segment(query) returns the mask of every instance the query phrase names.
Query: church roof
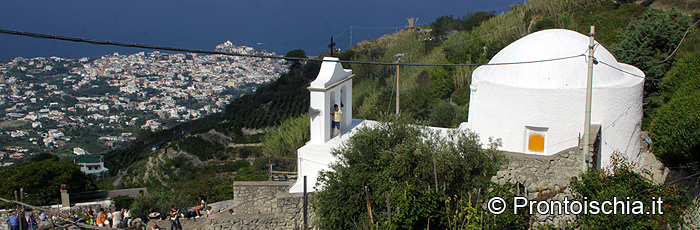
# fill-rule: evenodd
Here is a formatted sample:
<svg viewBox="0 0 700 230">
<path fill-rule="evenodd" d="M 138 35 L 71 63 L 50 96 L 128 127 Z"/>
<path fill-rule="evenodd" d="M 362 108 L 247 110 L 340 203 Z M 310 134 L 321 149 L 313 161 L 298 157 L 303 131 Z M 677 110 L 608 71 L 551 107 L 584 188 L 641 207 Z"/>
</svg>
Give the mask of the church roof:
<svg viewBox="0 0 700 230">
<path fill-rule="evenodd" d="M 586 88 L 588 65 L 587 60 L 589 40 L 588 36 L 574 31 L 563 29 L 551 29 L 532 33 L 508 45 L 491 59 L 490 64 L 501 63 L 528 62 L 576 56 L 577 57 L 560 60 L 521 64 L 481 66 L 473 72 L 473 83 L 484 81 L 511 86 L 527 88 Z M 594 66 L 593 83 L 594 87 L 612 87 L 629 85 L 642 79 L 635 77 L 600 63 Z M 596 42 L 594 57 L 598 60 L 640 76 L 644 76 L 643 72 L 633 66 L 617 62 L 614 56 L 604 47 Z"/>
<path fill-rule="evenodd" d="M 319 73 L 317 77 L 314 81 L 310 83 L 310 87 L 316 89 L 326 89 L 330 87 L 335 84 L 347 79 L 347 77 L 352 75 L 352 70 L 344 69 L 339 61 L 339 58 L 331 57 L 324 57 L 324 64 L 320 67 Z M 327 64 L 332 63 L 334 64 Z"/>
</svg>

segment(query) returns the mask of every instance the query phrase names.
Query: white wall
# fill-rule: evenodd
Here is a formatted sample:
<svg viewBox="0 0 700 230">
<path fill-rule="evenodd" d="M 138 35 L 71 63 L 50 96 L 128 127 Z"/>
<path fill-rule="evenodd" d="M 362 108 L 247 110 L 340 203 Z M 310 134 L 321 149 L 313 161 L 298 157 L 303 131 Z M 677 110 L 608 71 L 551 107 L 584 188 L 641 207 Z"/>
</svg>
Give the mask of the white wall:
<svg viewBox="0 0 700 230">
<path fill-rule="evenodd" d="M 321 69 L 318 76 L 310 85 L 310 106 L 309 111 L 311 126 L 310 143 L 324 143 L 330 140 L 331 126 L 332 117 L 330 114 L 334 104 L 338 104 L 342 112 L 344 120 L 341 124 L 341 131 L 345 133 L 352 122 L 352 74 L 351 70 L 345 70 L 340 63 L 327 61 L 322 63 Z M 337 58 L 324 58 L 324 60 L 337 60 Z M 340 107 L 341 101 L 344 106 Z"/>
<path fill-rule="evenodd" d="M 557 89 L 544 89 L 522 88 L 502 85 L 480 80 L 476 85 L 472 85 L 469 113 L 469 128 L 480 135 L 482 143 L 488 143 L 489 137 L 501 138 L 503 145 L 501 150 L 515 152 L 526 152 L 525 126 L 544 127 L 548 128 L 545 144 L 545 151 L 539 155 L 551 155 L 578 145 L 579 135 L 583 135 L 584 125 L 585 95 L 585 89 L 581 88 Z M 597 88 L 593 90 L 591 115 L 593 123 L 600 123 L 602 127 L 602 166 L 608 165 L 610 157 L 615 150 L 625 153 L 629 157 L 636 159 L 640 150 L 640 141 L 642 90 L 643 80 L 626 87 Z"/>
<path fill-rule="evenodd" d="M 90 174 L 100 173 L 104 171 L 107 171 L 108 169 L 104 167 L 103 163 L 100 163 L 100 166 L 95 169 L 94 168 L 96 167 L 91 167 L 94 169 L 89 170 L 87 166 L 86 168 L 86 165 L 94 165 L 95 163 L 86 164 L 84 163 L 80 163 L 81 168 L 80 169 L 83 173 Z"/>
</svg>

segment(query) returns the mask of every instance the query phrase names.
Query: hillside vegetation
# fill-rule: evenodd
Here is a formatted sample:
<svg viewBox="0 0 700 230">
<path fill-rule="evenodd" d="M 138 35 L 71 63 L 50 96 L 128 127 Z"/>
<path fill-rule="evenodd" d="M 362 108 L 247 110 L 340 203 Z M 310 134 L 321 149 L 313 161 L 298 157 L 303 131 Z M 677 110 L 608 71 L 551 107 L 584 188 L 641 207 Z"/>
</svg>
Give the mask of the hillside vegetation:
<svg viewBox="0 0 700 230">
<path fill-rule="evenodd" d="M 653 151 L 667 167 L 698 170 L 700 162 L 700 100 L 697 63 L 699 50 L 698 14 L 691 16 L 672 9 L 664 11 L 627 1 L 581 0 L 532 0 L 523 5 L 514 5 L 508 13 L 489 18 L 489 13 L 470 13 L 463 17 L 446 16 L 437 19 L 429 27 L 439 29 L 429 33 L 409 29 L 374 40 L 360 43 L 344 54 L 347 59 L 359 61 L 395 62 L 394 54 L 406 53 L 401 62 L 420 63 L 485 63 L 508 44 L 530 33 L 551 28 L 565 28 L 588 34 L 591 25 L 596 25 L 596 39 L 615 55 L 618 61 L 636 66 L 645 72 L 643 130 L 650 131 Z M 346 161 L 333 166 L 336 171 L 323 175 L 329 187 L 317 194 L 318 215 L 322 216 L 321 225 L 329 229 L 340 228 L 361 228 L 370 226 L 366 210 L 360 207 L 365 201 L 361 185 L 368 185 L 371 192 L 367 202 L 380 207 L 387 205 L 384 192 L 388 191 L 393 201 L 396 189 L 409 205 L 399 202 L 395 205 L 409 210 L 411 214 L 395 215 L 388 221 L 386 215 L 377 214 L 377 224 L 388 229 L 424 228 L 428 220 L 436 221 L 432 225 L 448 224 L 457 229 L 478 229 L 527 228 L 524 224 L 531 218 L 523 215 L 500 216 L 489 221 L 496 224 L 483 225 L 479 215 L 485 202 L 478 199 L 472 203 L 472 198 L 486 195 L 476 191 L 450 195 L 446 191 L 430 193 L 429 181 L 415 185 L 398 183 L 389 190 L 386 184 L 407 181 L 391 173 L 412 169 L 410 164 L 374 174 L 382 176 L 357 176 L 370 170 L 383 170 L 385 160 L 358 161 L 350 159 L 349 154 L 357 158 L 368 159 L 383 156 L 369 151 L 395 146 L 373 143 L 360 145 L 368 151 L 354 151 L 349 144 L 345 152 L 337 151 L 333 153 Z M 613 196 L 623 197 L 640 190 L 646 190 L 644 194 L 635 193 L 636 199 L 643 200 L 647 197 L 663 197 L 669 200 L 668 214 L 650 216 L 580 215 L 574 225 L 590 229 L 639 229 L 676 228 L 683 225 L 683 214 L 690 203 L 684 189 L 674 186 L 659 186 L 635 172 L 638 166 L 623 159 L 615 159 L 609 171 L 590 170 L 571 180 L 576 197 L 593 197 L 608 199 Z M 422 67 L 402 66 L 400 72 L 401 116 L 416 119 L 417 124 L 452 127 L 467 119 L 471 67 Z M 380 120 L 385 114 L 394 112 L 397 71 L 395 67 L 354 64 L 349 66 L 355 75 L 354 90 L 354 114 L 357 118 Z M 454 214 L 440 205 L 451 203 L 449 198 L 463 202 Z M 488 184 L 484 190 L 503 191 L 499 196 L 511 196 L 516 192 Z M 478 18 L 488 18 L 476 27 L 466 26 L 476 14 Z M 452 214 L 466 221 L 453 226 Z M 396 158 L 403 149 L 384 151 Z M 404 136 L 396 130 L 388 131 L 387 136 Z M 358 202 L 348 206 L 336 202 L 346 202 Z M 421 173 L 413 173 L 412 178 L 421 178 Z M 609 186 L 610 181 L 619 186 Z M 441 178 L 437 183 L 447 182 Z M 353 172 L 344 175 L 345 170 Z M 353 141 L 366 139 L 359 137 Z"/>
<path fill-rule="evenodd" d="M 255 92 L 238 99 L 227 106 L 224 112 L 180 124 L 168 130 L 153 132 L 142 130 L 137 141 L 127 148 L 113 151 L 106 155 L 106 165 L 114 179 L 124 173 L 116 187 L 121 188 L 146 186 L 159 199 L 166 197 L 178 197 L 187 201 L 181 204 L 196 205 L 196 196 L 203 195 L 211 202 L 233 199 L 232 187 L 233 181 L 258 180 L 267 180 L 270 166 L 277 171 L 294 171 L 296 161 L 290 153 L 308 140 L 308 134 L 292 141 L 288 135 L 273 137 L 277 126 L 286 131 L 294 130 L 296 134 L 308 132 L 308 125 L 296 127 L 299 122 L 284 122 L 291 118 L 301 121 L 308 121 L 308 116 L 301 116 L 307 111 L 309 100 L 309 93 L 306 87 L 316 77 L 321 63 L 310 62 L 305 64 L 299 63 L 293 64 L 289 71 L 270 83 L 258 88 Z M 243 129 L 264 130 L 273 131 L 268 135 L 261 133 L 245 133 Z M 136 212 L 147 212 L 160 205 L 153 206 L 138 206 Z M 269 143 L 274 142 L 278 147 L 268 144 L 263 148 L 261 141 Z M 286 139 L 281 141 L 275 138 Z"/>
<path fill-rule="evenodd" d="M 687 117 L 697 111 L 697 96 L 690 91 L 699 89 L 678 87 L 695 80 L 684 78 L 687 66 L 692 66 L 691 60 L 697 60 L 700 36 L 697 29 L 689 29 L 699 17 L 686 15 L 675 10 L 663 11 L 641 5 L 601 0 L 532 0 L 523 5 L 513 5 L 507 13 L 496 16 L 494 12 L 472 12 L 460 17 L 443 16 L 424 28 L 440 28 L 430 33 L 411 28 L 372 40 L 360 42 L 351 49 L 336 55 L 342 60 L 382 62 L 396 62 L 395 54 L 405 54 L 400 61 L 406 63 L 486 63 L 505 46 L 532 32 L 553 28 L 565 28 L 587 34 L 591 24 L 596 26 L 596 39 L 616 55 L 619 61 L 637 66 L 645 72 L 648 78 L 645 88 L 644 129 L 651 129 L 654 146 L 662 158 L 672 156 L 665 163 L 675 165 L 687 163 L 686 159 L 698 156 L 697 126 L 698 122 Z M 139 139 L 128 148 L 114 151 L 106 155 L 108 167 L 114 177 L 122 170 L 128 170 L 118 187 L 146 186 L 169 197 L 174 193 L 183 194 L 193 202 L 196 195 L 207 195 L 211 202 L 231 198 L 230 186 L 234 180 L 266 180 L 269 161 L 275 170 L 295 171 L 295 151 L 308 140 L 308 117 L 309 93 L 306 87 L 317 76 L 320 62 L 294 63 L 289 71 L 278 79 L 231 103 L 223 112 L 181 124 L 170 129 L 153 133 L 146 131 L 139 132 Z M 401 115 L 420 124 L 447 127 L 454 127 L 467 120 L 471 79 L 471 75 L 475 67 L 446 67 L 402 66 L 400 70 Z M 378 120 L 395 111 L 396 79 L 396 66 L 356 64 L 342 64 L 355 73 L 353 89 L 354 118 Z M 667 146 L 679 146 L 676 142 L 663 142 L 664 138 L 671 140 L 685 140 L 683 154 L 674 154 L 676 150 Z M 665 130 L 685 130 L 693 139 L 677 138 Z M 502 227 L 525 221 L 521 216 L 503 223 Z M 266 131 L 258 134 L 243 132 L 244 128 Z M 685 119 L 682 127 L 673 125 L 679 119 Z M 672 149 L 670 154 L 664 153 L 664 149 Z M 688 110 L 675 110 L 680 106 Z"/>
<path fill-rule="evenodd" d="M 477 27 L 459 26 L 459 20 L 466 21 L 478 14 L 472 13 L 460 18 L 438 18 L 431 26 L 438 24 L 443 29 L 445 24 L 455 24 L 439 34 L 427 34 L 412 30 L 405 30 L 399 33 L 387 35 L 371 42 L 361 43 L 353 47 L 351 60 L 394 62 L 393 54 L 406 53 L 401 62 L 422 63 L 485 63 L 505 46 L 530 33 L 551 28 L 565 28 L 588 34 L 591 25 L 596 25 L 596 39 L 608 49 L 622 62 L 634 65 L 646 72 L 648 78 L 657 79 L 647 81 L 645 89 L 645 110 L 644 129 L 647 129 L 655 110 L 659 107 L 657 83 L 662 79 L 678 57 L 697 51 L 699 35 L 697 30 L 691 30 L 683 44 L 673 56 L 669 57 L 680 42 L 686 30 L 690 28 L 692 17 L 673 10 L 666 12 L 635 4 L 624 4 L 602 0 L 565 0 L 543 1 L 534 0 L 524 5 L 513 5 L 509 12 L 484 21 Z M 468 100 L 471 74 L 475 67 L 418 67 L 404 66 L 400 69 L 401 113 L 442 126 L 453 126 L 459 122 L 442 123 L 431 119 L 431 113 L 443 112 L 438 105 L 448 103 L 459 106 L 452 114 L 432 117 L 456 117 L 465 122 Z M 350 65 L 356 75 L 354 94 L 356 114 L 361 118 L 376 119 L 380 113 L 394 112 L 396 69 L 392 67 L 359 65 Z M 435 37 L 431 41 L 425 37 Z"/>
</svg>

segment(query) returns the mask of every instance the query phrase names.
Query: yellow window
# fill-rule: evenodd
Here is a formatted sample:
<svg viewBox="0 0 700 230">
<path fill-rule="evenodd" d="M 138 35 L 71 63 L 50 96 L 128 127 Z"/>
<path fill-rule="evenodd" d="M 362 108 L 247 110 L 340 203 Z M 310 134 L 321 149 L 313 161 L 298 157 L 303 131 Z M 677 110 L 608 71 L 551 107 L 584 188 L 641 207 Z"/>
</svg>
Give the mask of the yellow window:
<svg viewBox="0 0 700 230">
<path fill-rule="evenodd" d="M 544 147 L 545 139 L 543 135 L 538 133 L 532 133 L 529 135 L 528 144 L 528 150 L 534 152 L 544 152 Z"/>
</svg>

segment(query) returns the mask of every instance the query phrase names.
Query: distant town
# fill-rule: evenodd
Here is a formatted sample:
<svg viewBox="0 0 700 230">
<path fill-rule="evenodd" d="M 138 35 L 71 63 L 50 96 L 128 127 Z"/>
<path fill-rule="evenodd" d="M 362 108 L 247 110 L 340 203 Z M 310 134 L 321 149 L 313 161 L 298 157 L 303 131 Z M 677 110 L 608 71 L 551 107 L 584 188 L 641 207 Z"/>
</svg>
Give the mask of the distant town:
<svg viewBox="0 0 700 230">
<path fill-rule="evenodd" d="M 285 61 L 249 57 L 217 55 L 200 55 L 188 53 L 165 53 L 155 51 L 124 55 L 117 53 L 96 58 L 65 59 L 58 57 L 39 57 L 28 59 L 18 57 L 8 62 L 0 63 L 0 142 L 4 148 L 0 150 L 0 159 L 4 168 L 25 157 L 41 152 L 49 152 L 63 156 L 74 154 L 97 153 L 121 146 L 136 138 L 142 130 L 154 131 L 170 127 L 178 123 L 220 111 L 232 100 L 252 91 L 258 86 L 276 78 L 289 67 Z M 229 41 L 216 46 L 216 51 L 246 54 L 277 55 L 243 46 L 236 46 Z"/>
</svg>

